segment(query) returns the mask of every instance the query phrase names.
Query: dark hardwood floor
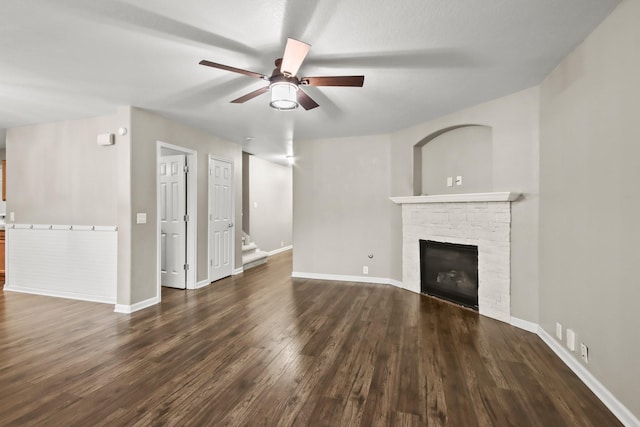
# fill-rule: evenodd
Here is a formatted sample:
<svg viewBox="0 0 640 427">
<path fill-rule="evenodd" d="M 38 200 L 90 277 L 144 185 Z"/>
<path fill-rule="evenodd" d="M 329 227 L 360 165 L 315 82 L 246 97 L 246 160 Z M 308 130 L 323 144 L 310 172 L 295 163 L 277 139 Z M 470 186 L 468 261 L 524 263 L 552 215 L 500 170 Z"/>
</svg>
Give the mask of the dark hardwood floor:
<svg viewBox="0 0 640 427">
<path fill-rule="evenodd" d="M 237 426 L 424 426 L 612 426 L 621 424 L 537 336 L 440 301 L 388 286 L 291 279 L 291 254 L 286 253 L 269 258 L 269 263 L 196 291 L 163 290 L 163 304 L 129 315 L 115 314 L 111 305 L 98 304 L 6 292 L 0 292 L 0 425 L 73 426 Z"/>
</svg>

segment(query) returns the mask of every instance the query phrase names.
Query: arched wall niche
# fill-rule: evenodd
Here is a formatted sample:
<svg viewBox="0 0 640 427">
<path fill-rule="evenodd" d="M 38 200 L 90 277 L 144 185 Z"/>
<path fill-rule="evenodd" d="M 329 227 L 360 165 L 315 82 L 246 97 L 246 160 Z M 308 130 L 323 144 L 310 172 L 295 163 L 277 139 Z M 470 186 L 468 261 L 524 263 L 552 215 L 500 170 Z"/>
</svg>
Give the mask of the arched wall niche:
<svg viewBox="0 0 640 427">
<path fill-rule="evenodd" d="M 493 170 L 492 127 L 478 124 L 463 124 L 444 128 L 430 134 L 414 145 L 413 152 L 413 192 L 414 196 L 429 194 L 445 194 L 487 192 L 493 191 Z M 462 176 L 462 186 L 455 185 L 456 176 Z M 447 177 L 453 177 L 454 185 L 447 187 Z"/>
</svg>

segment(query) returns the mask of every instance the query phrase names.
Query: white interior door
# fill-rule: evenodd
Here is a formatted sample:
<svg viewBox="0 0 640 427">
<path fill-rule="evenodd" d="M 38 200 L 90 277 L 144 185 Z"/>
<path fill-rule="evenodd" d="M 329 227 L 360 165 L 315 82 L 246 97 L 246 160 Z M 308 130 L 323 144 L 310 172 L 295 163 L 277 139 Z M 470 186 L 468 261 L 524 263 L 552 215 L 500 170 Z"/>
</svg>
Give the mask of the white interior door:
<svg viewBox="0 0 640 427">
<path fill-rule="evenodd" d="M 160 181 L 161 263 L 161 285 L 165 286 L 184 289 L 186 285 L 186 174 L 185 170 L 186 162 L 186 155 L 161 156 L 159 165 Z"/>
<path fill-rule="evenodd" d="M 210 270 L 210 278 L 212 282 L 231 275 L 233 266 L 232 261 L 232 248 L 234 236 L 232 188 L 233 180 L 233 174 L 232 163 L 210 158 L 209 163 L 209 222 L 210 237 L 209 242 L 210 246 L 209 250 L 210 258 L 209 262 Z"/>
</svg>

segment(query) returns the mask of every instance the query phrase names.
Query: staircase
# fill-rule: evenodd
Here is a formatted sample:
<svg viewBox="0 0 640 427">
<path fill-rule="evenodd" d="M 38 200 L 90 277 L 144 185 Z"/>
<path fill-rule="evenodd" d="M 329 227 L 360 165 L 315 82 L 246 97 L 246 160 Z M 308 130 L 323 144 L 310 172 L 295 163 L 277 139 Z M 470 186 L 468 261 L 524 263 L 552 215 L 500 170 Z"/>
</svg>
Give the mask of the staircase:
<svg viewBox="0 0 640 427">
<path fill-rule="evenodd" d="M 242 250 L 243 270 L 247 270 L 253 267 L 263 264 L 267 262 L 268 255 L 265 251 L 260 251 L 255 242 L 251 242 L 250 236 L 243 231 L 242 244 Z"/>
</svg>

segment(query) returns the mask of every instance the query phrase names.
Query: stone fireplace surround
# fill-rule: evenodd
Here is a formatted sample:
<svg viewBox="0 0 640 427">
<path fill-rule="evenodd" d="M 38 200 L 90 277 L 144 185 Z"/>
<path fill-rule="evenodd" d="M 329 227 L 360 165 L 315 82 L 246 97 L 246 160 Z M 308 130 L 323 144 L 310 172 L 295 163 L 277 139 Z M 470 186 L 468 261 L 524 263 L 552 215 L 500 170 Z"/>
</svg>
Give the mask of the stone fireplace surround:
<svg viewBox="0 0 640 427">
<path fill-rule="evenodd" d="M 478 246 L 478 302 L 480 314 L 509 323 L 511 319 L 510 310 L 510 254 L 511 202 L 520 198 L 520 193 L 504 192 L 458 194 L 404 197 L 391 197 L 392 201 L 402 206 L 403 252 L 403 288 L 420 293 L 420 262 L 419 239 Z"/>
</svg>

